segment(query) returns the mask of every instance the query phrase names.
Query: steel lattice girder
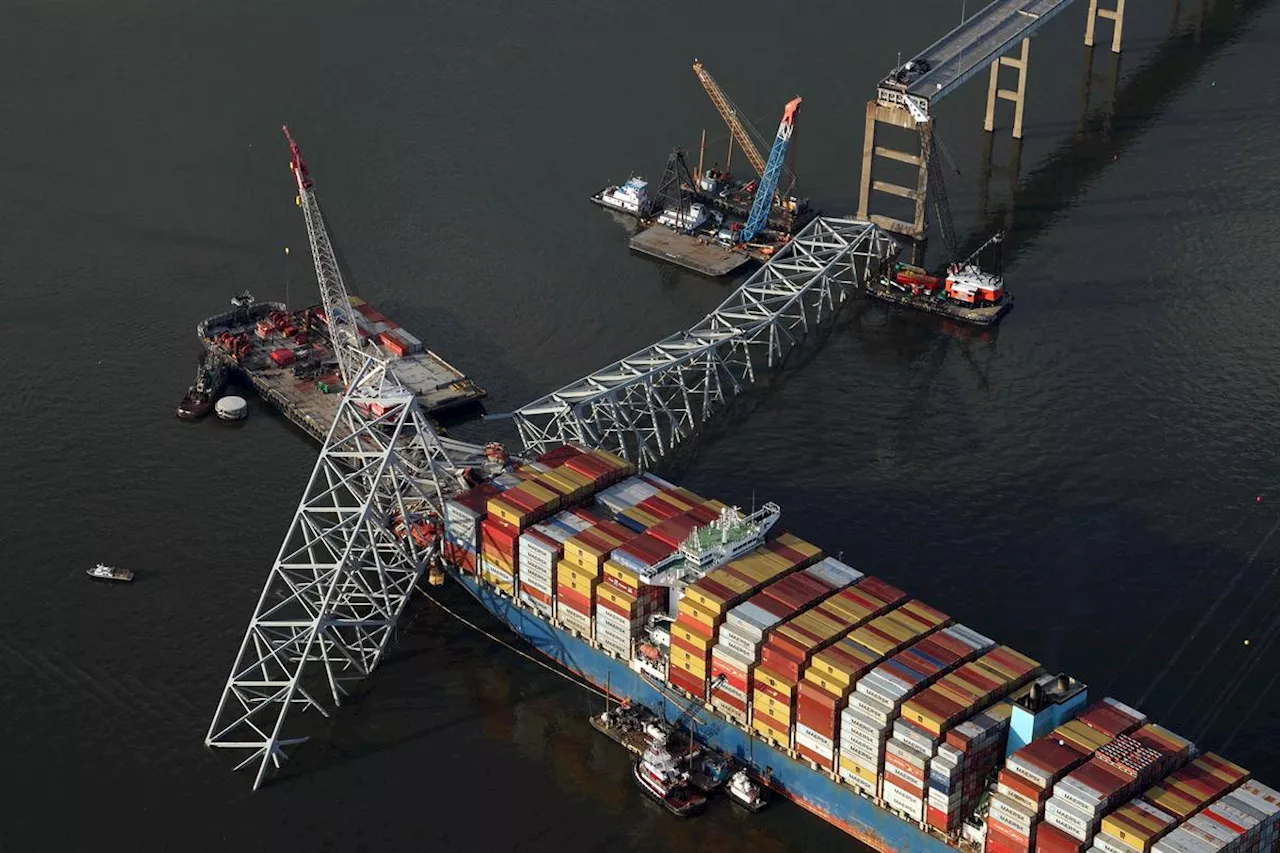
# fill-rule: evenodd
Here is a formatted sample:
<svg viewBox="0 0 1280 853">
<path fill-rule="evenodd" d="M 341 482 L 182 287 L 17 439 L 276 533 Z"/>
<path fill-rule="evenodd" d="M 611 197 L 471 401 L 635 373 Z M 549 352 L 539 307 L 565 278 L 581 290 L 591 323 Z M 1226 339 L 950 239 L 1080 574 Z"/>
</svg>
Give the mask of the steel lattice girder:
<svg viewBox="0 0 1280 853">
<path fill-rule="evenodd" d="M 642 466 L 651 465 L 755 379 L 755 365 L 760 362 L 773 368 L 806 334 L 831 317 L 847 296 L 847 286 L 861 284 L 871 265 L 880 265 L 896 255 L 898 246 L 886 233 L 868 222 L 820 217 L 807 226 L 715 310 L 694 327 L 671 336 L 525 406 L 514 413 L 524 447 L 532 453 L 566 441 L 613 450 Z"/>
<path fill-rule="evenodd" d="M 421 546 L 409 532 L 407 523 L 429 510 L 440 511 L 444 498 L 465 487 L 456 463 L 451 459 L 413 398 L 378 361 L 369 357 L 342 402 L 245 635 L 206 738 L 206 746 L 250 751 L 237 770 L 258 761 L 255 789 L 261 784 L 269 767 L 281 765 L 285 747 L 306 739 L 284 737 L 284 723 L 292 707 L 313 708 L 327 716 L 347 692 L 346 685 L 368 675 L 379 662 L 399 617 L 435 545 Z M 479 451 L 453 441 L 459 451 Z M 392 529 L 399 520 L 401 536 Z"/>
</svg>

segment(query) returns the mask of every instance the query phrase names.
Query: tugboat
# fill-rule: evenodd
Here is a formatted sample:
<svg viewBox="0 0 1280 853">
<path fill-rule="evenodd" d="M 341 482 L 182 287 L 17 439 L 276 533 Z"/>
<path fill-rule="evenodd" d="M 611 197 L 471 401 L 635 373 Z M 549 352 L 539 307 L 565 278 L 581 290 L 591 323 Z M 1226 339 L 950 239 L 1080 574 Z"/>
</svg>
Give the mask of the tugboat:
<svg viewBox="0 0 1280 853">
<path fill-rule="evenodd" d="M 604 207 L 637 217 L 642 216 L 649 205 L 648 184 L 643 178 L 632 176 L 626 183 L 619 186 L 609 186 L 592 196 L 592 201 Z"/>
<path fill-rule="evenodd" d="M 186 420 L 197 420 L 205 416 L 213 406 L 226 381 L 226 367 L 220 355 L 210 352 L 204 357 L 195 381 L 177 408 L 177 417 Z"/>
<path fill-rule="evenodd" d="M 745 770 L 738 770 L 730 779 L 726 789 L 731 800 L 736 804 L 752 813 L 756 813 L 762 810 L 768 803 L 761 787 L 752 781 Z"/>
<path fill-rule="evenodd" d="M 133 574 L 131 570 L 114 567 L 99 563 L 99 564 L 85 571 L 89 576 L 98 579 L 117 581 L 133 581 Z"/>
<path fill-rule="evenodd" d="M 643 791 L 677 817 L 688 817 L 702 812 L 706 805 L 706 796 L 690 787 L 687 772 L 681 770 L 669 752 L 662 746 L 655 744 L 649 748 L 635 764 L 633 770 L 633 777 Z"/>
</svg>

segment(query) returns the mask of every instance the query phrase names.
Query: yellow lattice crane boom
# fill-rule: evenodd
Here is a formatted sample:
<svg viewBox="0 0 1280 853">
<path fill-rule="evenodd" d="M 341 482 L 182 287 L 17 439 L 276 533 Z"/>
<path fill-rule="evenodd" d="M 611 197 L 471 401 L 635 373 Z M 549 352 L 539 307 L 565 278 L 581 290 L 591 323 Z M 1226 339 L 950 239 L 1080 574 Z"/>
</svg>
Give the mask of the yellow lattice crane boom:
<svg viewBox="0 0 1280 853">
<path fill-rule="evenodd" d="M 695 59 L 693 66 L 694 71 L 730 130 L 734 138 L 751 163 L 758 176 L 763 176 L 766 164 L 765 159 L 760 153 L 739 116 L 738 110 L 727 97 L 701 63 Z"/>
</svg>

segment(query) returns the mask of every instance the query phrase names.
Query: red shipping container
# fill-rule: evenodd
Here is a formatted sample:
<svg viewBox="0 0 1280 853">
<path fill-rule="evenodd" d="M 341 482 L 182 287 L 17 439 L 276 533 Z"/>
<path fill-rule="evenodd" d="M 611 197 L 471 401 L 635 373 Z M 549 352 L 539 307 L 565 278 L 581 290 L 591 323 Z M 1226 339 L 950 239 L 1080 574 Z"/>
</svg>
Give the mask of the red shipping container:
<svg viewBox="0 0 1280 853">
<path fill-rule="evenodd" d="M 544 592 L 535 588 L 522 583 L 520 588 L 522 592 L 527 594 L 532 598 L 545 604 L 549 605 L 553 604 L 553 597 Z"/>
<path fill-rule="evenodd" d="M 766 549 L 782 557 L 791 565 L 801 565 L 809 561 L 805 555 L 775 540 L 764 545 Z"/>
<path fill-rule="evenodd" d="M 635 596 L 638 596 L 640 591 L 639 587 L 631 585 L 619 578 L 609 574 L 605 574 L 602 579 L 602 584 L 620 592 Z"/>
<path fill-rule="evenodd" d="M 747 711 L 747 703 L 738 699 L 731 695 L 722 691 L 716 691 L 711 694 L 711 697 L 737 710 L 745 715 Z"/>
<path fill-rule="evenodd" d="M 1051 789 L 1040 789 L 1029 780 L 1006 768 L 1001 768 L 997 775 L 997 782 L 1006 786 L 1021 795 L 1034 802 L 1041 803 L 1048 799 L 1051 793 Z"/>
<path fill-rule="evenodd" d="M 588 597 L 566 585 L 558 584 L 556 591 L 558 603 L 563 604 L 587 616 L 591 616 L 591 602 Z"/>
<path fill-rule="evenodd" d="M 874 595 L 880 600 L 888 604 L 895 604 L 906 598 L 906 593 L 894 586 L 878 578 L 867 576 L 862 579 L 858 586 L 860 590 Z"/>
<path fill-rule="evenodd" d="M 668 679 L 669 683 L 694 695 L 705 698 L 706 690 L 706 681 L 695 676 L 674 666 L 669 669 Z"/>
<path fill-rule="evenodd" d="M 802 743 L 794 742 L 794 748 L 797 753 L 809 759 L 825 770 L 832 771 L 835 769 L 835 759 L 834 755 L 823 755 L 815 750 L 811 749 Z"/>
<path fill-rule="evenodd" d="M 581 455 L 582 451 L 571 445 L 562 445 L 545 453 L 538 457 L 537 461 L 549 468 L 555 468 L 559 466 L 569 459 Z"/>
<path fill-rule="evenodd" d="M 687 630 L 691 633 L 710 641 L 714 639 L 714 633 L 715 629 L 695 619 L 687 614 L 678 614 L 675 624 L 677 628 L 681 628 Z"/>
<path fill-rule="evenodd" d="M 923 784 L 915 785 L 898 775 L 886 772 L 882 778 L 886 786 L 892 784 L 904 792 L 921 799 L 926 799 L 926 794 Z M 890 754 L 886 753 L 886 759 Z"/>
<path fill-rule="evenodd" d="M 291 364 L 296 360 L 292 350 L 282 348 L 271 351 L 270 356 L 273 362 L 279 366 L 287 366 Z"/>
<path fill-rule="evenodd" d="M 681 514 L 681 511 L 669 503 L 657 499 L 652 495 L 636 505 L 636 508 L 644 512 L 657 518 L 661 522 Z"/>
<path fill-rule="evenodd" d="M 700 524 L 704 526 L 713 522 L 720 516 L 717 512 L 704 504 L 700 504 L 689 510 L 686 514 Z"/>
<path fill-rule="evenodd" d="M 1062 830 L 1042 820 L 1037 826 L 1035 845 L 1037 853 L 1081 853 L 1087 845 L 1072 837 Z"/>
</svg>

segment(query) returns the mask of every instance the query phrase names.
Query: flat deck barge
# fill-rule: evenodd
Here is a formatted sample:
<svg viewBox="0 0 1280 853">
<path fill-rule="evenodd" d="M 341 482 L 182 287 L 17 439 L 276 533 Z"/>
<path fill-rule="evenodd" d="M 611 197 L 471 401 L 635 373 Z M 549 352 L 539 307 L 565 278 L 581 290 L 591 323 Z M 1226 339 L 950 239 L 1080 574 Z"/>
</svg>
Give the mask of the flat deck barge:
<svg viewBox="0 0 1280 853">
<path fill-rule="evenodd" d="M 734 272 L 754 259 L 746 253 L 725 248 L 705 238 L 680 233 L 665 227 L 651 226 L 631 238 L 629 245 L 632 250 L 674 264 L 710 277 L 721 277 Z"/>
<path fill-rule="evenodd" d="M 197 325 L 197 333 L 207 351 L 221 354 L 230 368 L 239 372 L 263 399 L 314 438 L 323 441 L 336 416 L 342 397 L 342 382 L 323 319 L 323 309 L 316 305 L 298 312 L 289 312 L 283 302 L 264 302 L 243 306 L 207 319 Z M 435 415 L 477 404 L 487 392 L 454 366 L 427 348 L 399 355 L 379 342 L 371 344 L 381 356 L 392 359 L 396 376 L 412 390 L 426 413 Z M 376 342 L 381 328 L 400 328 L 354 295 L 350 300 L 357 313 L 362 336 Z M 285 314 L 289 325 L 265 332 L 258 325 L 271 315 Z"/>
</svg>

